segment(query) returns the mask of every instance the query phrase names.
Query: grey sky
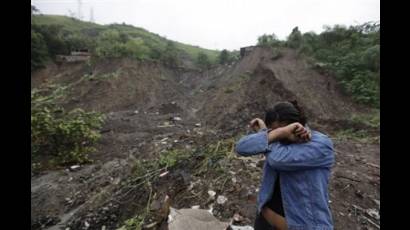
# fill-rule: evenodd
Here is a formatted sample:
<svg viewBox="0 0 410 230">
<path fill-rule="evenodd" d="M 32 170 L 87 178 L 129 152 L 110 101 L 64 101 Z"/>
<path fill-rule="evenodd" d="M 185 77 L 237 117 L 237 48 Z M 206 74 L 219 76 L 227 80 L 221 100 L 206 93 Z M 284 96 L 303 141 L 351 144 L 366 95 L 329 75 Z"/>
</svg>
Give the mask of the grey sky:
<svg viewBox="0 0 410 230">
<path fill-rule="evenodd" d="M 380 0 L 374 0 L 205 0 L 201 1 L 197 0 L 82 0 L 81 12 L 84 20 L 89 20 L 91 6 L 93 9 L 95 22 L 100 24 L 119 23 L 123 22 L 144 28 L 150 31 L 173 40 L 212 49 L 237 49 L 241 47 L 255 44 L 257 37 L 265 33 L 269 34 L 274 33 L 281 39 L 285 39 L 294 26 L 298 26 L 302 32 L 313 31 L 320 33 L 323 29 L 323 25 L 332 25 L 337 24 L 354 25 L 369 21 L 380 20 Z M 43 14 L 50 14 L 69 15 L 69 11 L 78 14 L 78 0 L 32 0 L 31 3 L 37 7 Z"/>
</svg>

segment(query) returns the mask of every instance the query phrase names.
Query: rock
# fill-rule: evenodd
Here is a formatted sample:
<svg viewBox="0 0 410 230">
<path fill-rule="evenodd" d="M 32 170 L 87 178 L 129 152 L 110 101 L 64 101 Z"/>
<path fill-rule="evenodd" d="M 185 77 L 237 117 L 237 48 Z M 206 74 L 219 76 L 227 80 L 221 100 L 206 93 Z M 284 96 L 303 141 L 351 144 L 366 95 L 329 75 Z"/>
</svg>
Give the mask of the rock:
<svg viewBox="0 0 410 230">
<path fill-rule="evenodd" d="M 102 230 L 106 230 L 106 226 L 104 224 L 101 229 Z"/>
<path fill-rule="evenodd" d="M 235 184 L 237 181 L 238 180 L 234 177 L 231 179 L 233 181 L 231 182 Z"/>
<path fill-rule="evenodd" d="M 356 196 L 360 198 L 363 198 L 364 197 L 363 193 L 359 190 L 356 190 L 355 193 Z"/>
<path fill-rule="evenodd" d="M 243 221 L 244 218 L 238 213 L 235 213 L 233 217 L 233 219 L 235 222 L 239 222 Z"/>
<path fill-rule="evenodd" d="M 219 195 L 217 198 L 217 203 L 222 205 L 223 204 L 227 201 L 227 198 L 225 196 Z"/>
<path fill-rule="evenodd" d="M 213 199 L 215 197 L 216 193 L 215 191 L 209 190 L 208 193 L 211 199 Z"/>
<path fill-rule="evenodd" d="M 80 169 L 82 167 L 79 165 L 74 165 L 70 167 L 70 171 L 76 171 Z"/>
<path fill-rule="evenodd" d="M 90 226 L 90 224 L 86 221 L 85 220 L 84 224 L 86 228 L 89 228 Z"/>
<path fill-rule="evenodd" d="M 182 209 L 176 210 L 178 209 L 171 208 L 170 213 L 168 217 L 168 230 L 189 230 L 193 229 L 200 230 L 218 230 L 227 229 L 230 224 L 226 222 L 222 222 L 217 219 L 210 213 L 206 210 L 202 209 Z"/>
<path fill-rule="evenodd" d="M 366 212 L 368 215 L 378 220 L 380 219 L 380 216 L 378 211 L 374 209 L 367 209 Z"/>
</svg>

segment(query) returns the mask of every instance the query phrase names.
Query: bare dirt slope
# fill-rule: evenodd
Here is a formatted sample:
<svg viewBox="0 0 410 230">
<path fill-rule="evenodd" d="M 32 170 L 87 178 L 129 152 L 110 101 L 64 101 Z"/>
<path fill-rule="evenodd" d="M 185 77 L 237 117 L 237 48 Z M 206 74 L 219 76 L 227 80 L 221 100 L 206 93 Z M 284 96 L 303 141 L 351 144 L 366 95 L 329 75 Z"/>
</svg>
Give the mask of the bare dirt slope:
<svg viewBox="0 0 410 230">
<path fill-rule="evenodd" d="M 47 172 L 32 176 L 31 192 L 32 229 L 56 229 L 69 226 L 73 229 L 115 229 L 147 205 L 148 191 L 135 187 L 124 189 L 137 160 L 156 159 L 165 151 L 173 149 L 190 149 L 198 151 L 208 144 L 244 135 L 246 123 L 255 116 L 263 116 L 264 111 L 277 101 L 296 99 L 307 111 L 313 128 L 333 136 L 337 130 L 351 128 L 349 121 L 352 114 L 366 112 L 366 108 L 355 105 L 348 97 L 344 96 L 332 77 L 316 71 L 292 50 L 286 49 L 281 51 L 281 57 L 275 58 L 269 49 L 258 47 L 235 64 L 222 66 L 204 72 L 188 69 L 171 69 L 155 62 L 142 62 L 125 59 L 100 62 L 95 65 L 91 76 L 87 66 L 82 63 L 58 66 L 51 65 L 47 68 L 32 74 L 32 88 L 65 87 L 60 102 L 66 109 L 79 108 L 103 112 L 107 118 L 102 131 L 102 138 L 97 147 L 98 151 L 92 154 L 93 164 L 83 166 L 77 171 L 62 170 Z M 206 208 L 213 206 L 215 216 L 224 221 L 230 220 L 236 212 L 244 217 L 239 224 L 251 224 L 254 218 L 257 189 L 260 182 L 262 159 L 256 157 L 247 159 L 239 158 L 232 152 L 225 161 L 230 176 L 222 180 L 217 171 L 201 175 L 192 175 L 191 164 L 195 163 L 195 158 L 183 167 L 170 171 L 168 175 L 154 180 L 153 184 L 156 200 L 160 200 L 167 194 L 171 197 L 173 207 L 186 208 L 196 205 Z M 336 163 L 332 175 L 330 189 L 330 203 L 333 213 L 336 229 L 376 229 L 379 223 L 377 215 L 379 208 L 379 144 L 371 142 L 333 138 L 336 150 Z M 215 190 L 217 194 L 226 196 L 229 200 L 222 206 L 209 199 L 207 190 Z M 363 124 L 362 129 L 370 128 Z"/>
</svg>

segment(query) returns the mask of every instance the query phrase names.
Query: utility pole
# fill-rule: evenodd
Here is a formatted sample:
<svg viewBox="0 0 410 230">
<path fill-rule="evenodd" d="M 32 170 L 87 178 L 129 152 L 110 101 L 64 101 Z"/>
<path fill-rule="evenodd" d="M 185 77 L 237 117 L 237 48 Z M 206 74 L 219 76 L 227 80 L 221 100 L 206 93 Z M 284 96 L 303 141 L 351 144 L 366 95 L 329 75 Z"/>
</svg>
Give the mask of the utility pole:
<svg viewBox="0 0 410 230">
<path fill-rule="evenodd" d="M 94 14 L 93 7 L 91 7 L 90 10 L 90 22 L 94 22 Z"/>
<path fill-rule="evenodd" d="M 81 21 L 82 17 L 81 9 L 82 7 L 82 1 L 80 0 L 78 0 L 78 19 L 80 19 Z"/>
</svg>

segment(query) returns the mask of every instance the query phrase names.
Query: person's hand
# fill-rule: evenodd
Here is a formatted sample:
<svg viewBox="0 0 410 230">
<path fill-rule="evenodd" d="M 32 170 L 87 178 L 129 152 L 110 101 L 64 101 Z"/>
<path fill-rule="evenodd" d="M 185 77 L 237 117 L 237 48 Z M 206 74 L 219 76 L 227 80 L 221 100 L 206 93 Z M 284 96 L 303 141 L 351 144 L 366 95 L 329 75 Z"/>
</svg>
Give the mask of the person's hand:
<svg viewBox="0 0 410 230">
<path fill-rule="evenodd" d="M 263 128 L 267 128 L 265 123 L 262 119 L 258 118 L 257 118 L 250 120 L 249 126 L 253 131 L 257 132 L 261 129 Z"/>
<path fill-rule="evenodd" d="M 306 142 L 310 140 L 311 138 L 311 134 L 310 130 L 306 128 L 302 125 L 301 124 L 296 122 L 283 127 L 277 129 L 276 139 L 282 140 L 286 139 L 292 142 Z"/>
</svg>

